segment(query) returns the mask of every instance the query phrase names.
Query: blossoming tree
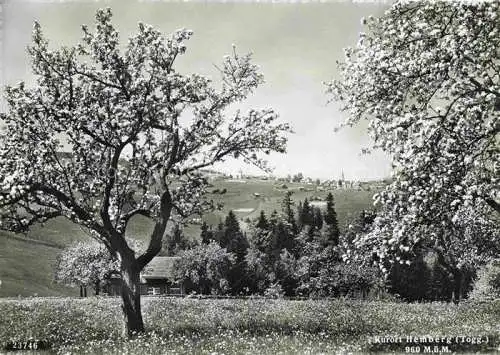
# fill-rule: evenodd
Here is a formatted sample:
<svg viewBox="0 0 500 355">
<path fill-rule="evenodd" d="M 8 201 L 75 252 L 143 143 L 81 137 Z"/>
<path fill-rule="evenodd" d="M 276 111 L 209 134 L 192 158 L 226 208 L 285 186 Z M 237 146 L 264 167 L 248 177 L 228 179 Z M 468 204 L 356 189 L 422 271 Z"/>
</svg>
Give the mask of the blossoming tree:
<svg viewBox="0 0 500 355">
<path fill-rule="evenodd" d="M 119 274 L 120 265 L 114 255 L 110 254 L 105 245 L 94 240 L 84 242 L 79 242 L 66 248 L 59 254 L 55 267 L 54 280 L 61 283 L 80 286 L 80 293 L 85 290 L 86 296 L 86 287 L 90 286 L 95 289 L 95 294 L 98 295 L 102 286 L 109 282 L 111 276 Z M 136 254 L 144 250 L 143 244 L 134 239 L 127 239 L 128 245 L 133 248 Z"/>
<path fill-rule="evenodd" d="M 262 168 L 266 167 L 262 154 L 273 152 L 285 153 L 288 124 L 277 122 L 277 114 L 272 110 L 251 110 L 246 114 L 237 112 L 229 118 L 228 107 L 245 99 L 264 79 L 248 55 L 233 54 L 225 57 L 220 67 L 221 85 L 215 85 L 207 78 L 198 74 L 184 75 L 174 69 L 175 60 L 186 51 L 185 43 L 192 35 L 191 31 L 180 30 L 167 37 L 151 27 L 139 22 L 138 31 L 121 49 L 119 35 L 111 21 L 111 9 L 97 11 L 95 32 L 83 25 L 83 41 L 75 46 L 50 49 L 39 24 L 35 24 L 32 44 L 29 49 L 37 85 L 28 88 L 24 83 L 6 89 L 6 97 L 9 108 L 2 116 L 5 126 L 0 139 L 0 187 L 1 228 L 17 231 L 26 230 L 35 223 L 62 216 L 86 228 L 118 258 L 123 285 L 121 294 L 128 335 L 144 330 L 140 301 L 139 272 L 160 252 L 168 220 L 185 217 L 209 207 L 202 197 L 207 183 L 199 170 L 230 157 L 239 157 Z M 124 237 L 128 223 L 137 214 L 151 219 L 155 223 L 146 251 L 136 256 Z M 63 150 L 70 154 L 59 154 Z"/>
<path fill-rule="evenodd" d="M 103 284 L 107 280 L 114 274 L 119 272 L 120 266 L 117 259 L 112 256 L 102 243 L 91 241 L 86 243 L 81 242 L 65 249 L 59 256 L 56 263 L 54 279 L 58 282 L 66 284 L 76 285 L 80 285 L 80 293 L 82 293 L 82 288 L 93 287 L 97 296 Z"/>
<path fill-rule="evenodd" d="M 442 262 L 455 277 L 458 293 L 462 267 L 479 262 L 490 253 L 498 253 L 500 203 L 499 199 L 500 125 L 499 117 L 500 105 L 500 8 L 498 2 L 424 2 L 398 1 L 382 17 L 363 20 L 368 29 L 367 33 L 361 33 L 357 47 L 345 49 L 345 62 L 339 64 L 341 78 L 328 83 L 328 91 L 348 114 L 345 125 L 354 125 L 363 120 L 367 120 L 375 148 L 380 148 L 392 156 L 393 183 L 375 198 L 384 208 L 375 222 L 374 230 L 358 242 L 372 245 L 381 260 L 392 254 L 392 261 L 406 262 L 415 246 L 431 246 Z"/>
</svg>

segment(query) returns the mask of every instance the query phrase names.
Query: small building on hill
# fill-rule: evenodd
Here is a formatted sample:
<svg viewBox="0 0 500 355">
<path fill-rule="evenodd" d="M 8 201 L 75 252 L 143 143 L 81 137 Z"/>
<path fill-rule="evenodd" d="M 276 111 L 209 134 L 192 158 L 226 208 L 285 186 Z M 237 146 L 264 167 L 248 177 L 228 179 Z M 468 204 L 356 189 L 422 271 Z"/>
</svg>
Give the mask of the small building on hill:
<svg viewBox="0 0 500 355">
<path fill-rule="evenodd" d="M 184 284 L 175 281 L 174 273 L 175 267 L 175 263 L 180 260 L 180 257 L 173 257 L 157 256 L 147 265 L 141 273 L 141 294 L 154 295 L 160 295 L 164 294 L 171 295 L 185 295 Z"/>
<path fill-rule="evenodd" d="M 174 272 L 175 268 L 175 264 L 181 257 L 171 257 L 157 256 L 145 267 L 140 276 L 140 289 L 142 295 L 185 295 L 185 289 L 182 282 L 176 282 Z M 121 279 L 119 275 L 113 275 L 109 281 L 105 292 L 109 295 L 115 296 L 120 295 Z"/>
</svg>

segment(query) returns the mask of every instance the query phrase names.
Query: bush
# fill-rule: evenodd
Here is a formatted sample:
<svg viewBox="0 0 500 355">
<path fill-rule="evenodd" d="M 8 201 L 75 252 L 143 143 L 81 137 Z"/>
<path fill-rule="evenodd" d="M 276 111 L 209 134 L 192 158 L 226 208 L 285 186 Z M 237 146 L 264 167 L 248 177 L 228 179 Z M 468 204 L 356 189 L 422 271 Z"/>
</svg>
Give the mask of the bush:
<svg viewBox="0 0 500 355">
<path fill-rule="evenodd" d="M 274 283 L 268 287 L 264 292 L 264 296 L 269 298 L 280 299 L 284 297 L 284 293 L 283 289 L 279 283 Z"/>
<path fill-rule="evenodd" d="M 234 265 L 235 258 L 232 253 L 228 253 L 226 249 L 221 247 L 214 240 L 207 244 L 202 244 L 190 249 L 179 252 L 180 260 L 176 266 L 175 275 L 176 279 L 185 283 L 186 287 L 186 292 L 195 292 L 199 294 L 217 294 L 221 295 L 229 292 L 228 276 L 231 269 Z"/>
<path fill-rule="evenodd" d="M 474 287 L 470 295 L 470 300 L 481 301 L 485 301 L 500 298 L 500 259 L 496 259 L 491 261 L 480 269 L 478 273 L 477 278 L 474 284 Z"/>
<path fill-rule="evenodd" d="M 299 260 L 298 274 L 300 282 L 298 289 L 300 294 L 315 297 L 336 297 L 340 296 L 356 298 L 365 298 L 371 295 L 378 295 L 384 290 L 384 279 L 379 269 L 373 266 L 369 266 L 354 262 L 346 262 L 342 261 L 337 250 L 333 247 L 329 247 L 320 252 L 316 252 L 310 253 Z"/>
</svg>

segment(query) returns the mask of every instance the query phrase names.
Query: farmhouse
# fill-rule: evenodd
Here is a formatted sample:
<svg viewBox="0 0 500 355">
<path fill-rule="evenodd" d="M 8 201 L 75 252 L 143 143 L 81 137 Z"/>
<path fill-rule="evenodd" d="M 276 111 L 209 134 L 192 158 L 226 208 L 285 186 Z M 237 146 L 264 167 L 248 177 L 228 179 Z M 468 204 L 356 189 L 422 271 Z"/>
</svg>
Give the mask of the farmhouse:
<svg viewBox="0 0 500 355">
<path fill-rule="evenodd" d="M 184 295 L 184 285 L 181 283 L 176 283 L 174 276 L 175 264 L 181 257 L 159 257 L 157 256 L 147 265 L 141 274 L 141 293 L 150 295 L 169 294 Z"/>
<path fill-rule="evenodd" d="M 171 257 L 157 256 L 145 267 L 140 276 L 140 287 L 142 295 L 185 295 L 185 290 L 182 282 L 175 282 L 174 272 L 175 268 L 175 264 L 181 257 Z M 110 295 L 119 295 L 120 293 L 121 280 L 119 276 L 113 276 L 110 281 L 106 292 Z"/>
</svg>

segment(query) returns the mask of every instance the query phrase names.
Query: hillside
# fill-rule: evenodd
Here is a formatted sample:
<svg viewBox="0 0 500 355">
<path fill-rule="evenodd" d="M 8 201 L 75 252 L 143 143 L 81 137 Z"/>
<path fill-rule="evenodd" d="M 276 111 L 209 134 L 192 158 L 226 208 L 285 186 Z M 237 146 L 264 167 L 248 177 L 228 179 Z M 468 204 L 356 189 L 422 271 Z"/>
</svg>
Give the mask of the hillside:
<svg viewBox="0 0 500 355">
<path fill-rule="evenodd" d="M 25 240 L 12 238 L 9 234 L 0 232 L 0 297 L 29 296 L 37 295 L 42 296 L 57 296 L 61 295 L 72 296 L 77 296 L 77 290 L 56 284 L 52 282 L 53 267 L 57 257 L 61 250 L 59 248 Z"/>
<path fill-rule="evenodd" d="M 324 200 L 330 191 L 334 196 L 337 212 L 341 228 L 347 226 L 350 220 L 363 209 L 372 208 L 372 198 L 374 191 L 350 189 L 341 190 L 309 184 L 295 183 L 276 183 L 270 180 L 250 179 L 238 180 L 234 179 L 214 180 L 208 198 L 224 204 L 224 208 L 205 217 L 207 223 L 215 224 L 232 209 L 242 219 L 248 218 L 252 219 L 257 217 L 262 209 L 268 214 L 275 210 L 280 211 L 282 199 L 287 191 L 292 191 L 292 199 L 296 202 L 308 199 Z M 319 201 L 315 202 L 320 208 L 323 204 Z M 223 194 L 216 191 L 228 190 Z"/>
<path fill-rule="evenodd" d="M 78 241 L 88 240 L 89 236 L 78 226 L 60 217 L 51 221 L 43 226 L 34 227 L 26 236 L 20 235 L 14 239 L 11 234 L 0 232 L 0 287 L 0 297 L 21 295 L 26 296 L 37 294 L 41 296 L 64 295 L 77 295 L 77 290 L 52 284 L 53 265 L 61 249 Z M 333 193 L 340 226 L 343 230 L 361 210 L 372 208 L 372 197 L 376 189 L 364 190 L 349 189 L 341 190 L 309 184 L 293 183 L 279 183 L 269 180 L 255 178 L 249 179 L 229 179 L 217 178 L 212 181 L 207 199 L 224 204 L 222 210 L 209 213 L 202 217 L 206 222 L 215 226 L 226 216 L 229 210 L 233 210 L 242 221 L 248 218 L 253 219 L 263 210 L 269 215 L 274 209 L 280 211 L 282 198 L 287 191 L 293 191 L 292 199 L 297 202 L 306 198 L 319 200 L 325 198 L 329 191 Z M 152 229 L 152 223 L 144 217 L 139 216 L 132 220 L 127 231 L 128 236 L 142 240 L 147 239 Z M 199 235 L 200 221 L 186 226 L 185 233 L 188 237 L 197 239 Z M 324 204 L 320 201 L 314 201 L 318 207 Z"/>
</svg>

